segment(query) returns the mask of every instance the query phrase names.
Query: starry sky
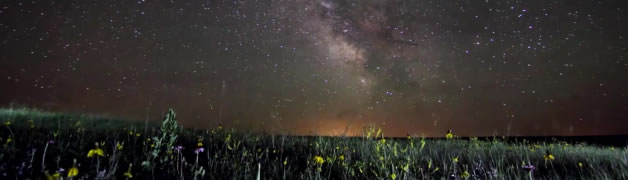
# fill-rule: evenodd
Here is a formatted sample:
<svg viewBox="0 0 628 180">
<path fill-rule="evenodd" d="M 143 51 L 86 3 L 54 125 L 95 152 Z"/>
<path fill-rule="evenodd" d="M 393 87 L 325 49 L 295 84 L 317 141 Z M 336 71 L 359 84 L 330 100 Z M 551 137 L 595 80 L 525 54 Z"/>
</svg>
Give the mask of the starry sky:
<svg viewBox="0 0 628 180">
<path fill-rule="evenodd" d="M 628 2 L 617 0 L 556 0 L 552 1 L 496 0 L 362 0 L 358 1 L 332 0 L 138 0 L 103 1 L 99 0 L 21 1 L 0 1 L 0 106 L 6 107 L 18 105 L 56 111 L 107 114 L 141 120 L 147 118 L 157 122 L 168 108 L 175 108 L 184 127 L 214 127 L 220 124 L 242 130 L 311 135 L 359 135 L 364 126 L 380 126 L 388 137 L 410 135 L 441 136 L 449 129 L 462 136 L 516 136 L 628 134 L 628 75 L 626 13 Z"/>
</svg>

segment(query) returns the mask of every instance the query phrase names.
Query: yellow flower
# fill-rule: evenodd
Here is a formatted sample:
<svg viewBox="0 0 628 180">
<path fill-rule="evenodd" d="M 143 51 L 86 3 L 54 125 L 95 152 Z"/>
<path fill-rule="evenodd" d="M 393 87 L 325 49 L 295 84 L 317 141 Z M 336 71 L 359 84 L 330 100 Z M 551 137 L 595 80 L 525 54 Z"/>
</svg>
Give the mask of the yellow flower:
<svg viewBox="0 0 628 180">
<path fill-rule="evenodd" d="M 578 167 L 582 168 L 584 166 L 582 162 L 578 162 Z"/>
<path fill-rule="evenodd" d="M 545 161 L 550 160 L 554 160 L 555 158 L 548 150 L 544 156 L 544 160 L 547 160 Z"/>
<path fill-rule="evenodd" d="M 340 155 L 338 159 L 342 161 L 345 159 L 344 155 Z"/>
<path fill-rule="evenodd" d="M 133 176 L 130 172 L 126 172 L 122 175 L 128 178 L 132 178 Z"/>
<path fill-rule="evenodd" d="M 103 150 L 98 147 L 94 149 L 92 149 L 88 152 L 87 157 L 90 158 L 94 156 L 95 155 L 100 156 L 104 156 L 104 154 Z"/>
<path fill-rule="evenodd" d="M 139 133 L 136 133 L 135 136 L 138 137 L 142 134 Z"/>
<path fill-rule="evenodd" d="M 124 173 L 123 176 L 129 179 L 133 177 L 133 175 L 131 173 L 131 169 L 133 165 L 132 162 L 130 165 L 129 163 L 129 167 L 127 171 L 127 172 Z"/>
<path fill-rule="evenodd" d="M 202 147 L 203 145 L 203 143 L 199 141 L 197 144 L 197 147 Z"/>
<path fill-rule="evenodd" d="M 60 174 L 58 171 L 56 172 L 52 175 L 52 178 L 56 180 L 60 179 Z"/>
<path fill-rule="evenodd" d="M 319 165 L 321 165 L 325 162 L 324 158 L 321 158 L 323 157 L 317 155 L 317 156 L 314 157 L 314 162 Z"/>
<path fill-rule="evenodd" d="M 470 173 L 469 172 L 465 170 L 465 171 L 460 174 L 460 177 L 463 179 L 468 179 L 470 177 Z"/>
<path fill-rule="evenodd" d="M 452 159 L 452 160 L 454 163 L 458 163 L 459 159 L 457 156 Z"/>
<path fill-rule="evenodd" d="M 78 175 L 79 170 L 74 166 L 73 167 L 69 169 L 67 176 L 67 177 L 71 178 L 69 177 L 74 177 Z"/>
<path fill-rule="evenodd" d="M 122 150 L 124 146 L 124 143 L 119 143 L 119 141 L 116 145 L 117 150 Z"/>
<path fill-rule="evenodd" d="M 447 138 L 445 139 L 453 139 L 454 136 L 451 129 L 450 128 L 447 132 L 445 137 Z"/>
<path fill-rule="evenodd" d="M 283 161 L 283 164 L 284 166 L 287 165 L 287 159 Z"/>
<path fill-rule="evenodd" d="M 6 126 L 10 126 L 12 124 L 11 121 L 5 121 L 4 124 Z"/>
<path fill-rule="evenodd" d="M 393 180 L 397 179 L 395 178 L 397 177 L 395 173 L 392 173 L 391 175 L 391 179 Z"/>
</svg>

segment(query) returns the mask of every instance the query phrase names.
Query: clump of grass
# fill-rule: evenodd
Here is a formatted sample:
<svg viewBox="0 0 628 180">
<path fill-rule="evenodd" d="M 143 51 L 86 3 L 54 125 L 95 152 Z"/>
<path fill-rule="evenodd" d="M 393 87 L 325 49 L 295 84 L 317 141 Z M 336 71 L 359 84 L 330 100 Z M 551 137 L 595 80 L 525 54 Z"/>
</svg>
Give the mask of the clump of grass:
<svg viewBox="0 0 628 180">
<path fill-rule="evenodd" d="M 366 128 L 364 137 L 310 137 L 246 133 L 220 127 L 204 130 L 178 128 L 174 111 L 169 110 L 160 126 L 152 126 L 144 133 L 143 122 L 131 123 L 106 118 L 91 116 L 62 114 L 23 110 L 17 111 L 0 110 L 0 121 L 4 123 L 0 135 L 0 179 L 61 179 L 199 179 L 250 178 L 269 179 L 481 179 L 628 179 L 628 149 L 551 141 L 547 142 L 512 142 L 503 137 L 483 140 L 477 138 L 459 139 L 449 130 L 443 139 L 432 139 L 409 136 L 405 138 L 386 138 L 380 128 L 372 127 Z M 103 123 L 118 124 L 112 127 L 92 126 Z"/>
</svg>

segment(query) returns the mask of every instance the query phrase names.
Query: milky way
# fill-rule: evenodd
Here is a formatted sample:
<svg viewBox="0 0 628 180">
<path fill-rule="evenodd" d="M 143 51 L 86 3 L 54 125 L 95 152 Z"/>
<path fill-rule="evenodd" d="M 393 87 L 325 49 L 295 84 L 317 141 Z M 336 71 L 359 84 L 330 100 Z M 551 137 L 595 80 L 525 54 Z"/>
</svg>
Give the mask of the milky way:
<svg viewBox="0 0 628 180">
<path fill-rule="evenodd" d="M 176 110 L 182 124 L 187 127 L 214 127 L 218 124 L 243 130 L 298 134 L 359 135 L 362 128 L 368 126 L 382 127 L 387 135 L 402 136 L 409 134 L 440 136 L 449 129 L 462 136 L 519 135 L 584 135 L 628 133 L 628 68 L 626 36 L 626 2 L 609 0 L 539 1 L 492 0 L 482 1 L 389 1 L 377 0 L 355 1 L 310 0 L 234 1 L 99 1 L 29 2 L 7 1 L 0 4 L 0 106 L 24 106 L 56 111 L 108 114 L 141 120 L 148 118 L 155 122 L 170 106 Z"/>
</svg>

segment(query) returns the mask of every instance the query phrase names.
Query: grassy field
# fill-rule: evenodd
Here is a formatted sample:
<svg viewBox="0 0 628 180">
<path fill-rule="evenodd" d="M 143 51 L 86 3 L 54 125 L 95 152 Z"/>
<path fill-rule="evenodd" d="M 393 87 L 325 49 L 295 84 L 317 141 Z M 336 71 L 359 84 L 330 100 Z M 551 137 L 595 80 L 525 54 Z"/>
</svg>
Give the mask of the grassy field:
<svg viewBox="0 0 628 180">
<path fill-rule="evenodd" d="M 104 116 L 52 113 L 23 109 L 0 109 L 0 120 L 3 124 L 0 131 L 0 179 L 258 179 L 457 179 L 628 179 L 628 149 L 624 147 L 598 146 L 582 144 L 570 144 L 562 141 L 534 142 L 523 141 L 512 142 L 500 137 L 479 140 L 475 138 L 463 139 L 455 137 L 438 139 L 417 137 L 397 138 L 386 138 L 378 128 L 366 128 L 363 137 L 304 137 L 246 133 L 220 127 L 204 130 L 182 129 L 177 124 L 174 112 L 170 110 L 160 124 L 151 124 L 145 128 L 143 122 L 132 122 Z"/>
</svg>

